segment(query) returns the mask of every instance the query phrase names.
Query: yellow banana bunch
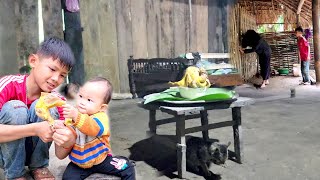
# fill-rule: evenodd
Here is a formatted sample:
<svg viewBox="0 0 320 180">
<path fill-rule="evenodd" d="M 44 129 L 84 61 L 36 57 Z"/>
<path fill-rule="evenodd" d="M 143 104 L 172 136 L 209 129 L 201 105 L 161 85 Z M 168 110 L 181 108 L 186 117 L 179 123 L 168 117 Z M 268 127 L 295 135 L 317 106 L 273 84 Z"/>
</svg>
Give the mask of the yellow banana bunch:
<svg viewBox="0 0 320 180">
<path fill-rule="evenodd" d="M 187 68 L 183 77 L 180 81 L 174 82 L 169 82 L 170 85 L 175 86 L 183 87 L 200 88 L 209 87 L 211 86 L 207 73 L 205 69 L 196 67 L 195 66 L 191 66 Z"/>
<path fill-rule="evenodd" d="M 50 113 L 49 109 L 57 106 L 61 106 L 65 104 L 66 102 L 56 95 L 51 93 L 41 92 L 41 95 L 35 106 L 35 111 L 37 115 L 38 116 L 44 120 L 48 121 L 51 126 L 55 125 L 54 124 L 54 120 Z"/>
</svg>

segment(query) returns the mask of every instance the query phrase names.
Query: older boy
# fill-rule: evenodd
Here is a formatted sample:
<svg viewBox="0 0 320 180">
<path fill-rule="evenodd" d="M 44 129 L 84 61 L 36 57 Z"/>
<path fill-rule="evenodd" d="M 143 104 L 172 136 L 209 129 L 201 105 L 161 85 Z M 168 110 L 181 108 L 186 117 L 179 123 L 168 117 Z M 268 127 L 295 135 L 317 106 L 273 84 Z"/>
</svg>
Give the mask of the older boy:
<svg viewBox="0 0 320 180">
<path fill-rule="evenodd" d="M 74 56 L 69 46 L 64 42 L 57 38 L 50 38 L 41 43 L 36 53 L 30 55 L 28 59 L 31 70 L 30 75 L 10 75 L 0 78 L 0 167 L 4 169 L 5 175 L 7 179 L 14 179 L 25 180 L 25 165 L 28 166 L 34 179 L 37 180 L 44 179 L 49 180 L 54 178 L 50 171 L 46 168 L 49 162 L 49 147 L 52 140 L 57 141 L 61 147 L 72 146 L 75 142 L 75 138 L 72 132 L 67 128 L 63 126 L 58 126 L 55 130 L 51 129 L 49 124 L 36 116 L 35 111 L 35 100 L 39 98 L 42 91 L 46 92 L 50 92 L 63 82 L 68 72 L 74 64 Z M 58 147 L 56 151 L 63 151 L 63 148 Z"/>
</svg>

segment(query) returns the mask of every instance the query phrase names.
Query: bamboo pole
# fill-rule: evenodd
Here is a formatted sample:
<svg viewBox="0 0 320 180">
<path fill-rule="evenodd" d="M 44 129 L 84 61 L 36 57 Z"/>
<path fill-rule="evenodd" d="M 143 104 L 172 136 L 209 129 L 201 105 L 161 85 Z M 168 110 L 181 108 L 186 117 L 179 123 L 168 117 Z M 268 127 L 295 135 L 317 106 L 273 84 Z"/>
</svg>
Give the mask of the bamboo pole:
<svg viewBox="0 0 320 180">
<path fill-rule="evenodd" d="M 188 1 L 189 11 L 189 43 L 188 41 L 189 45 L 189 51 L 191 51 L 191 49 L 193 41 L 193 28 L 194 30 L 193 26 L 192 17 L 193 19 L 192 10 L 192 1 L 190 0 Z"/>
<path fill-rule="evenodd" d="M 302 10 L 302 6 L 303 6 L 305 0 L 300 0 L 297 10 L 296 14 L 300 14 L 301 10 Z"/>
<path fill-rule="evenodd" d="M 312 12 L 313 30 L 313 35 L 314 53 L 315 67 L 316 77 L 316 81 L 318 85 L 320 82 L 320 68 L 319 53 L 320 47 L 319 40 L 320 42 L 319 25 L 319 0 L 313 0 L 312 3 Z"/>
</svg>

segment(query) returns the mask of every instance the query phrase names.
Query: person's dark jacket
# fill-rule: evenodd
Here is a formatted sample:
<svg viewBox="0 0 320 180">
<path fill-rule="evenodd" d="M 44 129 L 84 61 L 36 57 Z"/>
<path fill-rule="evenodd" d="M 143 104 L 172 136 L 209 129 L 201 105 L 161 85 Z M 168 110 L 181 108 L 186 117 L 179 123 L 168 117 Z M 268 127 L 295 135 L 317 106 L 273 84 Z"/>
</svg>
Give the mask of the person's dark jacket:
<svg viewBox="0 0 320 180">
<path fill-rule="evenodd" d="M 259 56 L 264 54 L 270 56 L 271 52 L 271 49 L 269 45 L 259 34 L 252 30 L 248 30 L 244 35 L 241 44 L 242 42 L 242 47 L 245 48 L 249 46 L 253 49 L 245 49 L 244 51 L 245 53 L 249 53 L 256 52 Z"/>
<path fill-rule="evenodd" d="M 245 48 L 244 53 L 250 53 L 255 52 L 259 55 L 265 54 L 270 55 L 271 53 L 271 49 L 267 42 L 262 38 L 261 38 L 256 46 L 249 46 L 253 48 L 251 49 L 246 49 Z"/>
</svg>

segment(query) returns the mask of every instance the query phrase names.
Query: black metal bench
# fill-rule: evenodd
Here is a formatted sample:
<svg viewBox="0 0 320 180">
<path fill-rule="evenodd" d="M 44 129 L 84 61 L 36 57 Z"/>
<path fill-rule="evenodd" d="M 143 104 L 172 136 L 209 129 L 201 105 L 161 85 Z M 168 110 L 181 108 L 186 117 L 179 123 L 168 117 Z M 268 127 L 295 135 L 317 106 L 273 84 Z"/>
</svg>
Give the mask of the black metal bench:
<svg viewBox="0 0 320 180">
<path fill-rule="evenodd" d="M 177 81 L 181 79 L 183 75 L 185 69 L 189 66 L 195 65 L 197 61 L 193 59 L 177 58 L 169 59 L 171 58 L 163 58 L 141 59 L 135 59 L 131 56 L 128 60 L 129 81 L 130 91 L 134 98 L 139 97 L 143 97 L 143 96 L 151 93 L 160 92 L 168 88 L 169 87 L 168 82 L 171 81 Z"/>
</svg>

